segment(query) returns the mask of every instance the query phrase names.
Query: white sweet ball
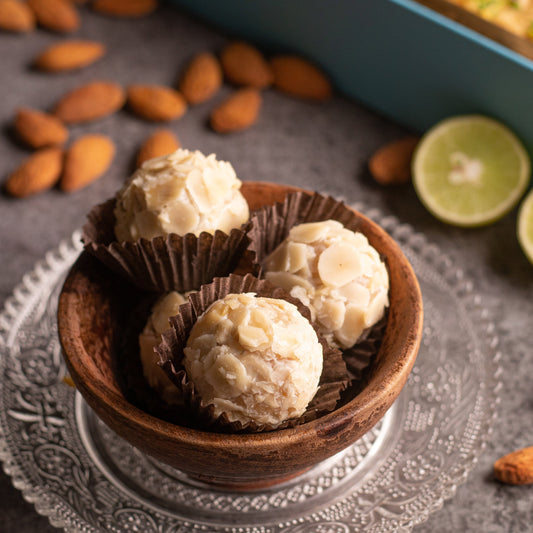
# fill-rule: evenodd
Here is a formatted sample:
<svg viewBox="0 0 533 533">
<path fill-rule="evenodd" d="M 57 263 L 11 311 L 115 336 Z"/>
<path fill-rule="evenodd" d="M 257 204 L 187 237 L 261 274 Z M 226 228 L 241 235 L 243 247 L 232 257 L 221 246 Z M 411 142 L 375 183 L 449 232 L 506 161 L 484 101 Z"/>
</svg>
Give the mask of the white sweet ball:
<svg viewBox="0 0 533 533">
<path fill-rule="evenodd" d="M 231 294 L 213 303 L 192 328 L 185 350 L 184 364 L 189 379 L 194 385 L 204 405 L 213 405 L 216 417 L 225 412 L 231 422 L 238 421 L 245 425 L 250 422 L 276 427 L 286 420 L 301 416 L 317 391 L 323 364 L 323 351 L 315 331 L 308 320 L 299 312 L 296 306 L 284 300 L 260 297 L 248 294 Z"/>
<path fill-rule="evenodd" d="M 161 296 L 154 305 L 150 316 L 142 332 L 139 336 L 140 357 L 144 376 L 149 384 L 158 394 L 163 400 L 169 404 L 175 404 L 180 403 L 181 397 L 181 393 L 158 364 L 159 356 L 154 352 L 154 348 L 162 342 L 161 335 L 170 328 L 169 318 L 177 314 L 180 305 L 186 302 L 186 298 L 175 290 Z"/>
<path fill-rule="evenodd" d="M 321 222 L 304 223 L 293 227 L 288 236 L 264 261 L 266 279 L 283 288 L 309 308 L 321 331 L 332 345 L 342 348 L 349 348 L 359 340 L 364 331 L 382 318 L 389 303 L 388 299 L 389 281 L 387 269 L 377 252 L 362 233 L 348 230 L 338 221 L 329 220 Z"/>
<path fill-rule="evenodd" d="M 230 163 L 217 160 L 213 153 L 207 157 L 198 151 L 179 149 L 174 153 L 146 161 L 133 175 L 117 195 L 115 211 L 115 235 L 119 241 L 134 241 L 142 237 L 148 239 L 161 235 L 172 233 L 183 235 L 191 233 L 198 235 L 203 231 L 213 233 L 218 229 L 230 234 L 231 229 L 239 227 L 248 220 L 249 214 L 248 204 L 240 191 L 241 183 Z"/>
</svg>

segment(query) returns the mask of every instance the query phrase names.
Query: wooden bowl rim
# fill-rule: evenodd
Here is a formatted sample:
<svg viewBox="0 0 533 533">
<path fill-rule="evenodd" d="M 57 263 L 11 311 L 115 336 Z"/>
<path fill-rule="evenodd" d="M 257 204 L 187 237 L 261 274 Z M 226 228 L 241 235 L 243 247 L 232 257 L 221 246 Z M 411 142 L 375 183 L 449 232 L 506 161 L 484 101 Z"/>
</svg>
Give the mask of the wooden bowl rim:
<svg viewBox="0 0 533 533">
<path fill-rule="evenodd" d="M 345 427 L 350 427 L 350 421 L 356 416 L 365 421 L 383 407 L 383 398 L 390 398 L 392 403 L 402 389 L 415 362 L 422 334 L 423 313 L 421 291 L 415 274 L 409 262 L 394 239 L 381 227 L 363 214 L 347 206 L 388 243 L 388 248 L 394 252 L 395 264 L 402 268 L 412 301 L 416 303 L 411 312 L 405 315 L 406 324 L 403 328 L 410 333 L 398 353 L 393 372 L 387 375 L 386 382 L 372 375 L 365 387 L 356 397 L 336 410 L 310 422 L 292 428 L 252 434 L 235 434 L 217 433 L 180 426 L 157 418 L 143 411 L 109 388 L 99 376 L 94 380 L 94 374 L 81 356 L 76 346 L 82 346 L 80 337 L 67 328 L 61 317 L 69 317 L 69 306 L 72 296 L 62 290 L 58 308 L 59 336 L 68 367 L 76 384 L 104 403 L 113 413 L 131 427 L 136 426 L 144 432 L 154 434 L 154 438 L 177 441 L 186 446 L 200 446 L 214 449 L 227 449 L 244 450 L 290 446 L 305 442 L 318 435 L 337 434 Z M 270 182 L 243 182 L 243 187 L 282 187 L 286 192 L 301 191 L 312 194 L 312 191 Z M 65 282 L 65 287 L 77 273 L 76 266 L 86 251 L 82 253 L 69 273 Z M 79 375 L 91 375 L 93 379 L 85 379 L 81 384 Z M 84 351 L 85 359 L 91 360 Z M 388 327 L 385 336 L 390 334 Z"/>
</svg>

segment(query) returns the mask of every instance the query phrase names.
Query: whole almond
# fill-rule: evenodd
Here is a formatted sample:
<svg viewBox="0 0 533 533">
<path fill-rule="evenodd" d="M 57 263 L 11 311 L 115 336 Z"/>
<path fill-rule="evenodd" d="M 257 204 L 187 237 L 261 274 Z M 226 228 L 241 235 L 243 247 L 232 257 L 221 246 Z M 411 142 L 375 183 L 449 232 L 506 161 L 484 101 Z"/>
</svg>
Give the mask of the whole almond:
<svg viewBox="0 0 533 533">
<path fill-rule="evenodd" d="M 214 96 L 221 87 L 223 79 L 221 66 L 217 58 L 212 54 L 208 52 L 202 52 L 193 57 L 184 70 L 178 84 L 179 89 L 189 104 L 198 104 L 207 100 Z"/>
<path fill-rule="evenodd" d="M 35 17 L 33 11 L 29 8 L 27 4 L 18 0 L 0 0 L 0 29 L 15 32 L 27 32 L 33 30 L 35 27 Z"/>
<path fill-rule="evenodd" d="M 68 40 L 53 45 L 49 47 L 36 58 L 34 65 L 37 69 L 48 72 L 60 72 L 82 68 L 94 62 L 104 55 L 105 51 L 105 46 L 101 43 L 93 41 L 79 40 Z"/>
<path fill-rule="evenodd" d="M 69 33 L 77 30 L 80 26 L 80 18 L 77 9 L 72 3 L 67 0 L 28 0 L 28 4 L 33 11 L 39 25 L 53 31 L 61 33 Z"/>
<path fill-rule="evenodd" d="M 59 145 L 63 144 L 67 139 L 69 134 L 68 130 L 62 122 L 55 116 L 36 110 L 28 108 L 20 108 L 17 112 L 14 123 L 14 128 L 20 139 L 31 148 L 39 149 L 46 146 Z"/>
<path fill-rule="evenodd" d="M 158 0 L 93 0 L 91 7 L 96 11 L 102 14 L 117 17 L 139 17 L 147 15 L 154 11 L 158 6 Z"/>
<path fill-rule="evenodd" d="M 181 146 L 179 141 L 173 133 L 173 132 L 167 129 L 162 129 L 155 132 L 145 140 L 139 150 L 137 157 L 137 166 L 141 166 L 147 160 L 169 154 L 177 150 Z"/>
<path fill-rule="evenodd" d="M 518 485 L 533 484 L 533 446 L 512 452 L 497 460 L 494 464 L 494 474 L 497 479 L 507 484 Z"/>
<path fill-rule="evenodd" d="M 36 152 L 26 159 L 8 178 L 5 184 L 5 189 L 10 195 L 21 198 L 29 196 L 50 188 L 57 182 L 61 174 L 63 162 L 63 152 L 62 148 L 52 147 L 42 149 Z"/>
<path fill-rule="evenodd" d="M 306 99 L 318 101 L 324 101 L 329 99 L 332 94 L 332 88 L 329 80 L 323 72 L 312 63 L 300 57 L 292 55 L 279 55 L 271 59 L 270 64 L 274 77 L 274 86 L 278 89 L 290 95 Z"/>
<path fill-rule="evenodd" d="M 220 58 L 225 77 L 231 83 L 238 85 L 254 87 L 260 89 L 270 86 L 273 80 L 273 74 L 269 64 L 258 49 L 247 43 L 243 42 L 234 42 L 226 46 L 221 53 Z"/>
<path fill-rule="evenodd" d="M 210 122 L 213 129 L 220 133 L 227 133 L 242 130 L 248 128 L 256 122 L 262 102 L 262 98 L 260 93 L 257 89 L 251 88 L 244 88 L 238 90 L 213 110 L 210 118 Z"/>
<path fill-rule="evenodd" d="M 68 124 L 74 124 L 86 122 L 98 119 L 113 113 L 123 107 L 125 100 L 125 91 L 119 84 L 107 81 L 94 81 L 68 92 L 60 99 L 53 111 L 54 115 Z"/>
<path fill-rule="evenodd" d="M 129 108 L 140 117 L 152 121 L 168 121 L 178 119 L 185 113 L 187 106 L 185 99 L 179 92 L 169 87 L 157 85 L 130 85 L 127 90 L 127 103 Z"/>
<path fill-rule="evenodd" d="M 392 142 L 385 145 L 376 151 L 370 159 L 368 164 L 370 172 L 375 181 L 383 185 L 394 185 L 407 183 L 411 177 L 411 163 L 414 151 L 419 141 L 418 137 L 409 136 Z"/>
<path fill-rule="evenodd" d="M 88 185 L 103 175 L 109 167 L 115 155 L 115 146 L 112 140 L 108 137 L 104 135 L 92 134 L 88 134 L 79 138 L 70 146 L 65 155 L 64 170 L 59 185 L 62 190 L 66 192 L 72 192 Z"/>
</svg>

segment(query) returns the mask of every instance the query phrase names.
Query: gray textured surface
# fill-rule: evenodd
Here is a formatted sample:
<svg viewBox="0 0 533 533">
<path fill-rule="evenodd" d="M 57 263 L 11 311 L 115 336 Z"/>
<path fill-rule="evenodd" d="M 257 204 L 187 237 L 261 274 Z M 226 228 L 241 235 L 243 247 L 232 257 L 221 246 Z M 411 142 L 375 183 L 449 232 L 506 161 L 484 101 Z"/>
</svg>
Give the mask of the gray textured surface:
<svg viewBox="0 0 533 533">
<path fill-rule="evenodd" d="M 496 318 L 504 366 L 497 420 L 491 440 L 476 466 L 454 496 L 424 524 L 414 529 L 418 532 L 446 532 L 469 531 L 493 533 L 533 531 L 533 487 L 507 487 L 493 481 L 490 469 L 494 460 L 504 453 L 533 443 L 533 327 L 533 268 L 522 255 L 515 237 L 515 211 L 488 229 L 466 230 L 451 228 L 433 219 L 419 203 L 410 185 L 387 190 L 373 184 L 366 171 L 366 160 L 378 146 L 405 133 L 401 127 L 340 96 L 322 107 L 295 100 L 273 91 L 267 91 L 259 123 L 250 130 L 229 136 L 216 135 L 205 126 L 209 111 L 224 94 L 219 94 L 215 100 L 191 109 L 181 120 L 170 125 L 187 148 L 199 149 L 231 161 L 241 179 L 283 182 L 327 192 L 351 201 L 361 200 L 413 225 L 476 280 L 476 286 Z M 59 37 L 41 30 L 26 36 L 0 34 L 1 63 L 0 102 L 0 173 L 2 180 L 26 157 L 27 151 L 12 140 L 9 129 L 16 107 L 24 105 L 47 110 L 66 90 L 96 78 L 114 79 L 122 83 L 141 82 L 173 84 L 182 66 L 193 53 L 207 49 L 216 51 L 228 37 L 168 7 L 147 18 L 135 21 L 108 20 L 83 9 L 83 24 L 78 36 L 105 41 L 109 49 L 107 56 L 96 65 L 75 73 L 45 76 L 28 68 L 36 54 Z M 109 118 L 71 129 L 72 139 L 86 132 L 108 133 L 118 145 L 117 157 L 106 176 L 86 189 L 69 195 L 53 190 L 23 201 L 0 196 L 0 257 L 1 261 L 0 296 L 2 303 L 22 277 L 42 255 L 82 224 L 89 207 L 112 195 L 129 173 L 137 145 L 155 128 L 123 111 Z M 0 474 L 0 532 L 27 533 L 57 531 L 22 498 L 5 474 Z"/>
</svg>

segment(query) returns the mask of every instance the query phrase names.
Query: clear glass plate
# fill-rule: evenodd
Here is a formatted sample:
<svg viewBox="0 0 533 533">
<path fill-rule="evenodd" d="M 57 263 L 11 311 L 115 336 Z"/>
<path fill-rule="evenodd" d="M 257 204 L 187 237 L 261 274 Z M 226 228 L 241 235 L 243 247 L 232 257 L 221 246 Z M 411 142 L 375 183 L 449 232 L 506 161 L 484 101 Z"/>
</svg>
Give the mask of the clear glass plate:
<svg viewBox="0 0 533 533">
<path fill-rule="evenodd" d="M 413 265 L 420 282 L 424 301 L 425 321 L 423 340 L 416 365 L 402 394 L 380 423 L 357 443 L 291 482 L 266 490 L 244 493 L 233 493 L 198 484 L 186 476 L 138 452 L 99 421 L 76 391 L 62 381 L 66 371 L 61 356 L 56 324 L 57 299 L 65 274 L 81 250 L 79 232 L 48 255 L 19 284 L 0 315 L 0 458 L 15 487 L 54 525 L 69 531 L 180 533 L 194 531 L 245 533 L 296 533 L 407 532 L 450 498 L 472 469 L 490 433 L 499 391 L 499 355 L 493 323 L 469 279 L 421 235 L 391 217 L 372 211 L 366 213 L 394 236 Z"/>
</svg>

